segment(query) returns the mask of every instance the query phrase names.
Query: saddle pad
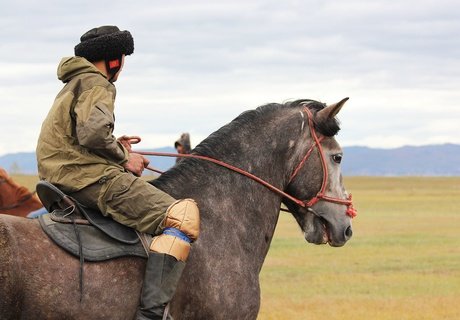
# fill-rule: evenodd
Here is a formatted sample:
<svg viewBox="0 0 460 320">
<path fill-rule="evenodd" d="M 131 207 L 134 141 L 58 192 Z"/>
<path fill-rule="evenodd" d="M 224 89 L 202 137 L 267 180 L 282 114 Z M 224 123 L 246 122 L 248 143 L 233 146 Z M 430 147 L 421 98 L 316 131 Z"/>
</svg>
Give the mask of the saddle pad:
<svg viewBox="0 0 460 320">
<path fill-rule="evenodd" d="M 79 245 L 75 229 L 77 228 L 80 238 L 83 256 L 86 261 L 102 261 L 124 256 L 135 256 L 147 258 L 147 254 L 141 242 L 134 244 L 128 244 L 117 241 L 108 236 L 91 225 L 79 225 L 60 223 L 53 221 L 47 213 L 38 218 L 41 226 L 44 231 L 56 244 L 75 256 L 79 258 Z"/>
</svg>

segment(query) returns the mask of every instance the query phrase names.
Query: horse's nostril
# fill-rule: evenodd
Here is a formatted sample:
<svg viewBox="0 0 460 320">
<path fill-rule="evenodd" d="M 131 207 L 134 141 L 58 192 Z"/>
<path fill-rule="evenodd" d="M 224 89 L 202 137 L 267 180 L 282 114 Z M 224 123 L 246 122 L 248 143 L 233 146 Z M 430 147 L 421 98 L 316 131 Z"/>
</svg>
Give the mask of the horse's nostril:
<svg viewBox="0 0 460 320">
<path fill-rule="evenodd" d="M 347 240 L 351 238 L 353 234 L 352 228 L 350 225 L 345 231 L 345 237 Z"/>
</svg>

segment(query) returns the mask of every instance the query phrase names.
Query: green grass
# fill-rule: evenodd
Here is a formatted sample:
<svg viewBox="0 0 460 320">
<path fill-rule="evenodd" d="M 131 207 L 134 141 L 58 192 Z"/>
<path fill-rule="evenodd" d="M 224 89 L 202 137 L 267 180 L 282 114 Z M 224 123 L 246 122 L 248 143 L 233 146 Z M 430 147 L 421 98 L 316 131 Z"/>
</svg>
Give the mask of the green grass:
<svg viewBox="0 0 460 320">
<path fill-rule="evenodd" d="M 35 186 L 36 184 L 39 180 L 38 176 L 28 175 L 18 174 L 14 174 L 10 176 L 13 180 L 15 182 L 18 184 L 27 188 L 31 191 L 35 190 Z"/>
<path fill-rule="evenodd" d="M 460 319 L 460 178 L 346 178 L 345 183 L 348 190 L 352 192 L 355 206 L 359 212 L 353 222 L 354 236 L 343 248 L 307 244 L 293 218 L 288 214 L 281 215 L 272 245 L 261 273 L 262 306 L 258 319 L 450 319 Z"/>
<path fill-rule="evenodd" d="M 375 320 L 414 319 L 460 319 L 460 178 L 345 178 L 347 189 L 352 192 L 355 206 L 359 212 L 353 222 L 354 232 L 353 238 L 343 248 L 333 248 L 325 245 L 317 246 L 306 243 L 297 224 L 289 214 L 282 212 L 270 250 L 261 273 L 262 304 L 258 320 L 307 319 L 352 320 L 369 319 Z M 16 181 L 32 189 L 38 179 L 30 176 L 12 176 Z"/>
</svg>

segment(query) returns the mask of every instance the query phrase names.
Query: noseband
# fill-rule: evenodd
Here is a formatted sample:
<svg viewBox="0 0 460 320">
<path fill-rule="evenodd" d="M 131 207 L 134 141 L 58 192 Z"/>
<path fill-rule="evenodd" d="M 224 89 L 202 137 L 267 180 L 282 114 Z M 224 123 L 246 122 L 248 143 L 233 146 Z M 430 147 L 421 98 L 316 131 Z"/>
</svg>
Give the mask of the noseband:
<svg viewBox="0 0 460 320">
<path fill-rule="evenodd" d="M 195 154 L 183 154 L 156 152 L 140 151 L 132 151 L 132 152 L 150 156 L 156 156 L 177 157 L 201 159 L 211 162 L 224 167 L 241 174 L 256 181 L 276 193 L 292 201 L 298 205 L 312 212 L 315 212 L 310 208 L 319 201 L 322 200 L 347 206 L 346 214 L 352 218 L 353 218 L 358 214 L 352 203 L 352 198 L 351 193 L 347 199 L 342 199 L 330 197 L 325 195 L 328 176 L 327 166 L 323 149 L 320 142 L 325 138 L 323 137 L 318 138 L 318 137 L 314 129 L 313 116 L 310 110 L 305 105 L 304 110 L 308 117 L 310 132 L 314 141 L 313 143 L 303 158 L 292 173 L 288 185 L 292 182 L 311 154 L 314 148 L 317 147 L 321 161 L 323 170 L 322 186 L 317 195 L 310 200 L 301 200 L 290 195 L 262 179 L 244 170 L 226 163 L 222 161 L 212 158 Z M 147 169 L 160 173 L 163 173 L 153 168 L 147 167 Z M 136 138 L 132 143 L 136 143 L 140 142 L 140 138 Z"/>
</svg>

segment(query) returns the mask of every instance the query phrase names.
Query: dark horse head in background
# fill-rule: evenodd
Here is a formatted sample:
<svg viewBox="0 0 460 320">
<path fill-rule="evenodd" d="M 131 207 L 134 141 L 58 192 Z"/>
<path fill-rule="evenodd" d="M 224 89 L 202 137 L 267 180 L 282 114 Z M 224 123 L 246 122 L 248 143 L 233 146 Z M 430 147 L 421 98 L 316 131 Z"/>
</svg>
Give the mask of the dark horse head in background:
<svg viewBox="0 0 460 320">
<path fill-rule="evenodd" d="M 326 243 L 341 247 L 351 236 L 351 202 L 342 184 L 340 169 L 341 149 L 334 137 L 339 129 L 335 116 L 346 100 L 330 106 L 311 100 L 300 100 L 284 104 L 269 104 L 244 113 L 211 135 L 196 147 L 192 153 L 218 159 L 251 173 L 287 193 L 289 197 L 276 193 L 257 182 L 223 167 L 199 159 L 187 158 L 151 183 L 177 198 L 191 197 L 197 201 L 201 214 L 201 236 L 194 245 L 171 306 L 171 312 L 175 319 L 257 319 L 260 303 L 259 274 L 270 245 L 278 219 L 281 203 L 285 203 L 296 219 L 307 241 L 318 244 Z M 2 215 L 0 219 L 0 314 L 9 319 L 132 319 L 138 303 L 146 260 L 135 257 L 126 257 L 104 262 L 85 263 L 85 288 L 81 303 L 78 276 L 78 260 L 50 242 L 39 226 L 37 221 Z"/>
</svg>

